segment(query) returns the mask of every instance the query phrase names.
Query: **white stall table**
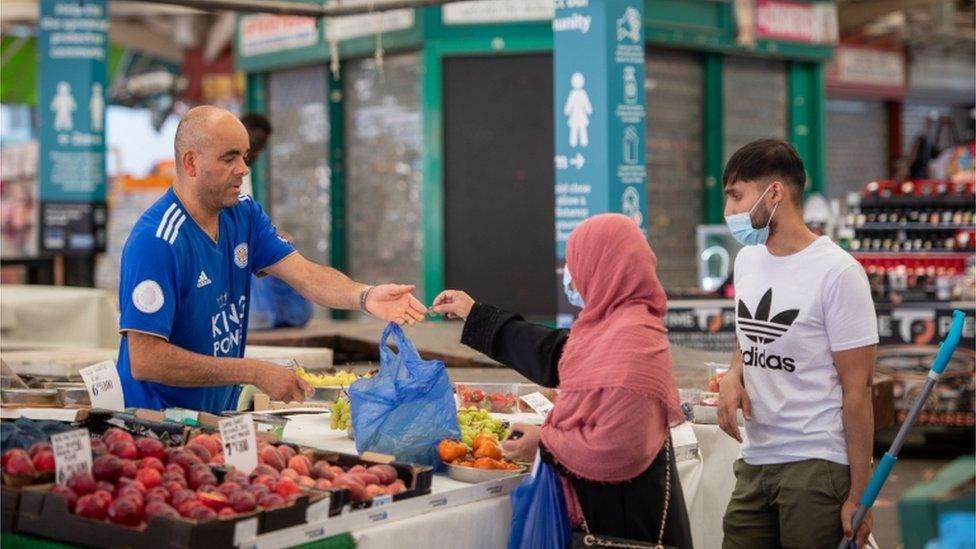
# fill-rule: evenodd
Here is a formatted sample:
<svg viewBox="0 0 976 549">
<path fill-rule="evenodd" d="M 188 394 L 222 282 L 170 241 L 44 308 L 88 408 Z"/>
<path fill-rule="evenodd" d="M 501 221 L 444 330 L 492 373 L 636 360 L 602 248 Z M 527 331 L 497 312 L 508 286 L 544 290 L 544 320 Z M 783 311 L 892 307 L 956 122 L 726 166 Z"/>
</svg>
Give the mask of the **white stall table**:
<svg viewBox="0 0 976 549">
<path fill-rule="evenodd" d="M 360 548 L 366 549 L 405 546 L 434 549 L 463 547 L 480 548 L 505 548 L 511 521 L 510 497 L 506 494 L 474 502 L 442 509 L 379 525 L 354 528 L 349 530 Z M 680 449 L 677 466 L 688 510 L 695 546 L 701 548 L 721 547 L 722 519 L 734 485 L 732 465 L 739 455 L 739 443 L 726 435 L 715 425 L 692 425 L 690 429 L 697 441 L 697 451 L 688 452 L 689 446 Z M 329 426 L 329 414 L 302 414 L 291 416 L 284 433 L 285 440 L 304 445 L 348 453 L 356 453 L 355 444 L 343 431 L 334 431 Z M 438 473 L 433 479 L 432 494 L 450 494 L 473 485 L 458 482 Z M 259 537 L 257 547 L 278 547 L 286 537 L 279 534 Z M 687 438 L 686 426 L 682 437 Z"/>
<path fill-rule="evenodd" d="M 118 348 L 118 311 L 114 294 L 105 290 L 90 288 L 17 285 L 4 285 L 0 290 L 0 333 L 4 350 L 44 349 L 49 348 Z"/>
</svg>

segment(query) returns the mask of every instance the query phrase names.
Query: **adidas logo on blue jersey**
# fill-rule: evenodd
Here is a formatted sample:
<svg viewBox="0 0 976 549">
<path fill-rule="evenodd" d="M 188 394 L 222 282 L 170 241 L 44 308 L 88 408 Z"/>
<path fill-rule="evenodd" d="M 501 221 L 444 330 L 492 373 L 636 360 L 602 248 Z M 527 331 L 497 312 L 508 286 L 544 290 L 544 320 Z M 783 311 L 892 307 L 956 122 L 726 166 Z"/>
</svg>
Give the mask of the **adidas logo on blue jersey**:
<svg viewBox="0 0 976 549">
<path fill-rule="evenodd" d="M 197 288 L 202 288 L 212 283 L 212 282 L 209 278 L 204 271 L 201 271 L 197 283 Z"/>
</svg>

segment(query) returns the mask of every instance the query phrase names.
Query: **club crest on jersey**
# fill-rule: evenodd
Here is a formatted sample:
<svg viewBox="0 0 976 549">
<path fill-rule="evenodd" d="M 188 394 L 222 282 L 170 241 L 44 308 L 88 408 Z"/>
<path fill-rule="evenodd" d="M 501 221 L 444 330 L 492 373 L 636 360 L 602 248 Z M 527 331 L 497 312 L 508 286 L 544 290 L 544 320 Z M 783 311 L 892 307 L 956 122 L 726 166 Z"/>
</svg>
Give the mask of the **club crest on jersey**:
<svg viewBox="0 0 976 549">
<path fill-rule="evenodd" d="M 234 261 L 237 266 L 242 269 L 246 268 L 248 264 L 248 247 L 247 243 L 241 243 L 235 247 L 234 252 Z"/>
</svg>

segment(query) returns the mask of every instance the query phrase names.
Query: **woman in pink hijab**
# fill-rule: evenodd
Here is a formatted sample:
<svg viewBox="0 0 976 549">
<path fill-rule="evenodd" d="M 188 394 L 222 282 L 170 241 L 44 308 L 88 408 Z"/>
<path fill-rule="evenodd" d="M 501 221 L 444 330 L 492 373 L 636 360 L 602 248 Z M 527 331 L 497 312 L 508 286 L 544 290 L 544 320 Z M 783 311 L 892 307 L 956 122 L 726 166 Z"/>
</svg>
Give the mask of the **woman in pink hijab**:
<svg viewBox="0 0 976 549">
<path fill-rule="evenodd" d="M 537 384 L 561 388 L 558 400 L 542 427 L 516 424 L 514 430 L 523 432 L 522 438 L 502 443 L 508 457 L 531 462 L 537 451 L 561 473 L 573 524 L 596 535 L 655 543 L 684 548 L 692 547 L 689 524 L 669 438 L 669 428 L 683 421 L 663 317 L 666 311 L 666 296 L 656 274 L 656 257 L 638 227 L 626 215 L 603 214 L 585 220 L 569 236 L 566 251 L 566 292 L 570 301 L 583 309 L 571 329 L 552 329 L 526 322 L 519 315 L 476 302 L 464 292 L 446 289 L 433 303 L 434 312 L 466 319 L 461 342 L 513 368 Z M 663 517 L 664 537 L 659 538 Z"/>
</svg>

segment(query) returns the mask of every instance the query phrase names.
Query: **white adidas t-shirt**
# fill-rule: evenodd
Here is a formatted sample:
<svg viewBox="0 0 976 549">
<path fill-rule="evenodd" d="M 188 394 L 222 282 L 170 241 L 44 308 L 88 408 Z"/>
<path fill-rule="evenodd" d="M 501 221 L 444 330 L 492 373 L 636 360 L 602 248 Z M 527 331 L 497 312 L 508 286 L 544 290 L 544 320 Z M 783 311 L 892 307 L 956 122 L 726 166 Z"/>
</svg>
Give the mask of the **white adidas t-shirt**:
<svg viewBox="0 0 976 549">
<path fill-rule="evenodd" d="M 831 353 L 878 343 L 877 320 L 868 282 L 863 269 L 853 257 L 824 236 L 796 254 L 780 257 L 770 254 L 764 245 L 746 246 L 736 256 L 734 271 L 738 344 L 742 352 L 745 387 L 751 401 L 753 419 L 745 425 L 746 439 L 742 448 L 743 460 L 752 465 L 785 463 L 811 459 L 823 459 L 842 464 L 849 464 L 842 418 L 842 389 Z"/>
</svg>

